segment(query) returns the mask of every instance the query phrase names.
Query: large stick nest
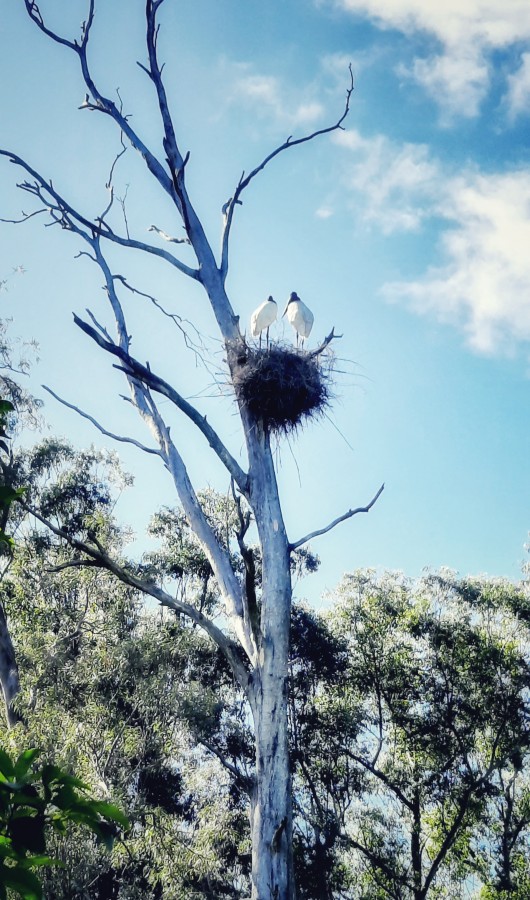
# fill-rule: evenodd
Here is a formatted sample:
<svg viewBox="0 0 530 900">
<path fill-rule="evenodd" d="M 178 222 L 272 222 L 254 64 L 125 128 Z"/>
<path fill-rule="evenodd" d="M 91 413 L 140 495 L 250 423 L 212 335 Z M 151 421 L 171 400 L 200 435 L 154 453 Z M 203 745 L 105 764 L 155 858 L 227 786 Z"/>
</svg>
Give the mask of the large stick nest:
<svg viewBox="0 0 530 900">
<path fill-rule="evenodd" d="M 275 342 L 262 350 L 244 345 L 238 349 L 236 366 L 233 371 L 233 384 L 239 401 L 271 432 L 289 433 L 295 430 L 306 420 L 323 415 L 330 402 L 330 388 L 331 364 L 328 357 L 295 350 Z"/>
</svg>

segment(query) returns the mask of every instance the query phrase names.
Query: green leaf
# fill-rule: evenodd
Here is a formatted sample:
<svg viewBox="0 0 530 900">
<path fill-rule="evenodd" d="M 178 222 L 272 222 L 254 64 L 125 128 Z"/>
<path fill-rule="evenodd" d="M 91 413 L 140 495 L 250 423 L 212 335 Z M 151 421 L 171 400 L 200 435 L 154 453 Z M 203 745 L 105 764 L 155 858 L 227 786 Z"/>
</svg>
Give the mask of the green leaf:
<svg viewBox="0 0 530 900">
<path fill-rule="evenodd" d="M 0 747 L 0 772 L 5 776 L 6 780 L 10 780 L 14 777 L 15 773 L 14 765 L 12 761 L 6 752 Z"/>
<path fill-rule="evenodd" d="M 121 809 L 115 805 L 104 801 L 88 801 L 91 808 L 105 818 L 115 822 L 120 825 L 127 831 L 130 827 L 130 823 L 128 819 Z"/>
<path fill-rule="evenodd" d="M 15 778 L 19 779 L 25 775 L 26 775 L 34 760 L 42 752 L 36 748 L 32 748 L 21 753 L 16 762 L 14 768 Z"/>
<path fill-rule="evenodd" d="M 10 401 L 1 399 L 0 402 L 0 416 L 12 411 L 15 409 L 14 405 Z"/>
<path fill-rule="evenodd" d="M 63 785 L 72 787 L 76 787 L 83 790 L 88 790 L 88 785 L 87 785 L 79 779 L 70 775 L 57 766 L 48 764 L 42 768 L 42 780 L 45 787 L 51 786 L 53 784 Z"/>
</svg>

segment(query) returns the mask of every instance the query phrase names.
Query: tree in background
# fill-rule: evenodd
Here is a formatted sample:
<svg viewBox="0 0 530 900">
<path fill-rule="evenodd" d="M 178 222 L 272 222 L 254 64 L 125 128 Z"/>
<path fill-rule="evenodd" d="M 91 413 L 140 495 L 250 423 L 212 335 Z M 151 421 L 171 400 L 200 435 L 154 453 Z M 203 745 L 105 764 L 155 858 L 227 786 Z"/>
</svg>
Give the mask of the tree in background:
<svg viewBox="0 0 530 900">
<path fill-rule="evenodd" d="M 244 808 L 240 798 L 233 802 L 222 769 L 209 750 L 200 750 L 196 736 L 214 732 L 223 708 L 214 691 L 228 693 L 234 679 L 223 655 L 213 651 L 200 632 L 179 622 L 173 613 L 144 608 L 141 593 L 115 579 L 103 566 L 76 565 L 67 544 L 48 529 L 31 523 L 27 517 L 18 526 L 16 552 L 4 583 L 5 599 L 21 675 L 21 689 L 16 702 L 26 726 L 4 735 L 4 743 L 15 753 L 29 742 L 41 747 L 46 757 L 75 772 L 104 800 L 127 810 L 132 829 L 126 841 L 116 846 L 111 859 L 84 831 L 50 838 L 50 850 L 65 866 L 44 874 L 45 889 L 54 897 L 119 898 L 215 896 L 219 898 L 239 896 L 237 884 L 248 884 L 249 850 Z M 129 534 L 111 518 L 119 491 L 128 483 L 114 455 L 93 450 L 75 453 L 65 442 L 47 440 L 16 457 L 16 474 L 26 485 L 27 497 L 67 534 L 103 541 L 132 573 L 139 570 L 123 556 Z M 190 564 L 187 591 L 193 594 Z M 150 561 L 143 568 L 153 571 Z"/>
<path fill-rule="evenodd" d="M 15 530 L 20 519 L 19 510 L 14 502 L 24 496 L 24 486 L 16 481 L 14 455 L 12 440 L 24 427 L 36 428 L 39 423 L 40 402 L 24 389 L 20 382 L 20 377 L 28 373 L 30 365 L 30 356 L 37 349 L 35 344 L 24 345 L 11 339 L 8 334 L 8 322 L 0 319 L 0 587 L 11 564 L 14 541 L 9 531 Z M 0 593 L 0 679 L 7 721 L 10 727 L 16 724 L 19 718 L 14 702 L 19 689 L 19 678 L 18 665 L 6 615 L 3 597 Z M 0 289 L 7 284 L 8 278 L 0 281 Z"/>
<path fill-rule="evenodd" d="M 250 851 L 245 816 L 247 791 L 254 771 L 252 730 L 245 698 L 223 653 L 176 613 L 143 606 L 140 592 L 113 578 L 104 566 L 75 565 L 62 534 L 104 542 L 133 577 L 156 578 L 168 591 L 213 618 L 222 610 L 220 590 L 207 558 L 180 508 L 161 510 L 150 525 L 159 546 L 136 565 L 124 559 L 128 532 L 111 519 L 117 493 L 126 482 L 113 456 L 92 451 L 77 454 L 61 442 L 46 441 L 20 457 L 18 476 L 31 486 L 30 499 L 61 534 L 26 522 L 18 529 L 17 550 L 5 583 L 5 598 L 22 675 L 21 707 L 28 731 L 7 736 L 14 754 L 26 737 L 52 755 L 61 733 L 61 764 L 72 768 L 104 798 L 124 808 L 134 827 L 109 859 L 84 834 L 56 839 L 51 846 L 67 867 L 44 876 L 54 897 L 175 898 L 235 898 L 249 895 Z M 472 883 L 483 900 L 522 900 L 527 889 L 528 799 L 528 599 L 526 588 L 495 580 L 458 580 L 446 572 L 418 583 L 396 576 L 360 572 L 345 579 L 334 606 L 325 616 L 294 605 L 291 618 L 289 701 L 289 740 L 294 802 L 293 833 L 298 893 L 301 900 L 460 898 Z M 247 510 L 235 500 L 206 490 L 200 501 L 219 540 L 229 549 Z M 314 569 L 318 561 L 303 547 L 291 559 L 299 575 Z M 261 572 L 259 545 L 249 545 L 258 585 Z"/>
<path fill-rule="evenodd" d="M 483 581 L 473 585 L 442 574 L 429 576 L 417 583 L 390 574 L 379 579 L 367 571 L 346 577 L 339 591 L 339 605 L 331 614 L 332 631 L 346 643 L 340 689 L 317 696 L 316 709 L 336 727 L 328 729 L 328 749 L 339 778 L 331 790 L 314 779 L 315 803 L 324 822 L 328 815 L 341 832 L 345 850 L 343 862 L 350 866 L 352 896 L 370 900 L 385 896 L 402 899 L 423 900 L 431 896 L 459 896 L 467 879 L 479 871 L 476 846 L 505 791 L 507 774 L 526 756 L 530 742 L 528 723 L 529 674 L 526 631 L 522 634 L 520 612 L 529 609 L 525 590 L 509 583 Z"/>
<path fill-rule="evenodd" d="M 83 560 L 107 568 L 125 583 L 144 592 L 199 626 L 223 653 L 240 688 L 253 721 L 254 767 L 246 784 L 250 809 L 252 844 L 252 898 L 287 900 L 295 895 L 293 873 L 291 785 L 288 744 L 287 692 L 291 595 L 291 555 L 312 537 L 359 512 L 368 512 L 383 488 L 366 507 L 350 510 L 328 526 L 292 542 L 288 537 L 283 520 L 271 446 L 271 435 L 287 433 L 305 418 L 322 412 L 328 396 L 322 355 L 334 336 L 333 330 L 317 350 L 303 353 L 253 348 L 246 343 L 226 290 L 230 237 L 235 213 L 245 189 L 276 156 L 300 144 L 340 128 L 348 112 L 353 84 L 348 90 L 343 113 L 334 125 L 297 139 L 289 138 L 239 181 L 223 208 L 222 251 L 218 262 L 187 190 L 190 153 L 183 153 L 175 131 L 158 56 L 158 14 L 164 0 L 146 0 L 146 63 L 140 64 L 151 82 L 164 133 L 162 157 L 147 145 L 123 108 L 119 93 L 116 102 L 98 87 L 88 56 L 95 12 L 95 0 L 90 0 L 80 34 L 75 40 L 58 34 L 48 26 L 35 0 L 25 0 L 26 12 L 42 33 L 66 50 L 77 61 L 87 94 L 81 108 L 102 114 L 119 128 L 123 148 L 130 143 L 141 155 L 152 178 L 184 226 L 184 237 L 174 238 L 153 225 L 157 237 L 169 241 L 169 249 L 134 238 L 115 216 L 112 167 L 108 185 L 111 197 L 104 210 L 80 211 L 55 187 L 60 179 L 48 180 L 18 154 L 2 149 L 0 153 L 25 172 L 27 179 L 19 186 L 39 204 L 32 215 L 44 212 L 52 222 L 74 235 L 101 273 L 115 323 L 114 338 L 91 311 L 89 323 L 75 317 L 76 324 L 116 361 L 127 379 L 131 399 L 154 439 L 155 447 L 136 444 L 163 463 L 171 475 L 186 519 L 199 541 L 223 596 L 225 629 L 204 611 L 122 565 L 113 555 L 110 547 L 90 533 L 84 541 L 49 523 L 76 550 L 76 566 Z M 132 356 L 121 296 L 133 287 L 117 273 L 110 255 L 117 247 L 146 253 L 200 285 L 211 307 L 227 354 L 228 376 L 236 397 L 247 454 L 247 469 L 242 468 L 204 416 L 150 367 Z M 227 471 L 241 514 L 234 548 L 220 540 L 191 481 L 184 461 L 185 447 L 176 444 L 158 401 L 161 396 L 193 423 Z M 246 505 L 253 515 L 260 549 L 261 580 L 256 590 L 254 561 L 246 541 L 250 521 Z M 239 558 L 238 567 L 233 564 L 234 552 Z M 149 302 L 154 298 L 138 292 Z"/>
</svg>

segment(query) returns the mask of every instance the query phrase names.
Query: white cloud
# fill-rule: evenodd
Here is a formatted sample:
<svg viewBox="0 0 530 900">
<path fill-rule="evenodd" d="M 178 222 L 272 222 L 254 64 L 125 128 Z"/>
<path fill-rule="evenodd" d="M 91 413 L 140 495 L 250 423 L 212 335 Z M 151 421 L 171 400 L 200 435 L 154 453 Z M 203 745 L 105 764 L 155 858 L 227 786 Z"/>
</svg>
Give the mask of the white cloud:
<svg viewBox="0 0 530 900">
<path fill-rule="evenodd" d="M 455 46 L 477 40 L 482 44 L 493 47 L 507 46 L 530 35 L 530 6 L 526 0 L 446 0 L 442 3 L 425 0 L 336 0 L 337 5 L 351 12 L 372 17 L 380 27 L 395 28 L 409 34 L 419 30 L 430 32 L 447 46 Z"/>
<path fill-rule="evenodd" d="M 283 126 L 311 126 L 322 116 L 325 110 L 322 104 L 312 99 L 301 98 L 294 95 L 292 91 L 285 88 L 278 77 L 253 73 L 250 64 L 236 64 L 235 69 L 236 74 L 230 90 L 230 98 L 232 102 L 241 102 L 251 104 L 255 112 L 272 117 Z"/>
<path fill-rule="evenodd" d="M 399 66 L 398 72 L 412 79 L 422 86 L 427 93 L 442 108 L 442 119 L 446 124 L 458 116 L 473 118 L 479 114 L 481 102 L 487 94 L 489 86 L 489 68 L 486 60 L 479 47 L 458 47 L 459 52 L 455 54 L 447 53 L 426 58 L 416 58 L 410 67 Z"/>
<path fill-rule="evenodd" d="M 519 342 L 530 342 L 530 169 L 510 173 L 485 175 L 472 173 L 448 180 L 444 183 L 438 211 L 450 224 L 441 237 L 440 248 L 445 259 L 444 264 L 430 269 L 419 280 L 386 285 L 385 292 L 390 299 L 404 300 L 418 313 L 434 313 L 439 319 L 456 325 L 464 331 L 471 348 L 484 353 L 513 352 Z"/>
<path fill-rule="evenodd" d="M 521 64 L 518 70 L 508 77 L 508 88 L 505 99 L 507 103 L 509 116 L 513 119 L 522 113 L 529 111 L 530 105 L 530 53 L 526 52 L 521 55 Z"/>
<path fill-rule="evenodd" d="M 394 28 L 408 35 L 424 32 L 436 38 L 442 46 L 442 52 L 430 57 L 414 59 L 411 65 L 402 70 L 421 85 L 441 105 L 447 119 L 458 115 L 470 117 L 478 114 L 479 106 L 489 87 L 488 54 L 493 50 L 506 48 L 530 38 L 530 3 L 526 0 L 446 0 L 442 3 L 429 0 L 334 0 L 335 5 L 353 14 L 369 16 L 379 28 Z"/>
<path fill-rule="evenodd" d="M 353 160 L 348 159 L 345 181 L 346 187 L 356 195 L 356 209 L 358 200 L 362 200 L 362 215 L 366 222 L 375 224 L 387 234 L 397 230 L 416 231 L 425 216 L 430 214 L 438 184 L 439 164 L 430 158 L 427 146 L 419 144 L 398 145 L 381 135 L 371 138 L 364 138 L 355 129 L 334 134 L 334 142 L 351 152 Z"/>
<path fill-rule="evenodd" d="M 398 145 L 380 134 L 368 139 L 354 130 L 337 134 L 334 141 L 345 150 L 347 160 L 342 182 L 351 193 L 356 214 L 385 233 L 418 230 L 428 220 L 440 226 L 439 237 L 433 249 L 440 261 L 416 279 L 384 285 L 383 291 L 388 300 L 402 302 L 419 314 L 433 315 L 463 331 L 470 346 L 479 353 L 514 353 L 519 343 L 530 343 L 530 167 L 509 172 L 485 174 L 470 168 L 457 173 L 430 156 L 427 146 L 410 144 Z"/>
<path fill-rule="evenodd" d="M 333 209 L 329 206 L 320 206 L 315 212 L 315 217 L 325 220 L 331 218 L 334 214 Z"/>
</svg>

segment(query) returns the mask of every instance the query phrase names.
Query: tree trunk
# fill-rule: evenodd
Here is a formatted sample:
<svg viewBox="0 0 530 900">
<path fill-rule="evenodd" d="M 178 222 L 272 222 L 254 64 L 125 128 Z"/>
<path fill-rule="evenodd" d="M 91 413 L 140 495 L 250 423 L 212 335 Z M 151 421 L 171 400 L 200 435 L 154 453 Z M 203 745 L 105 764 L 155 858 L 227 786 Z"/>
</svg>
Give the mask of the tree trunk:
<svg viewBox="0 0 530 900">
<path fill-rule="evenodd" d="M 251 482 L 251 501 L 255 514 L 262 553 L 262 593 L 259 638 L 259 655 L 253 678 L 253 708 L 256 748 L 256 780 L 252 812 L 252 900 L 294 900 L 295 895 L 292 837 L 292 810 L 287 707 L 291 599 L 290 550 L 282 515 L 268 432 L 258 426 L 253 429 L 249 447 Z"/>
<path fill-rule="evenodd" d="M 274 652 L 269 652 L 260 673 L 256 675 L 255 694 L 256 780 L 252 808 L 252 900 L 294 900 L 295 892 L 292 853 L 291 781 L 287 734 L 287 679 L 275 673 Z"/>
<path fill-rule="evenodd" d="M 419 790 L 416 786 L 414 789 L 412 803 L 413 807 L 412 812 L 411 853 L 413 877 L 413 890 L 414 900 L 424 900 L 425 896 L 425 892 L 423 884 L 422 865 L 421 838 L 421 807 Z"/>
<path fill-rule="evenodd" d="M 4 698 L 5 710 L 8 727 L 12 728 L 17 722 L 21 721 L 21 717 L 13 707 L 13 701 L 20 691 L 19 674 L 13 644 L 10 635 L 3 605 L 0 602 L 0 682 Z"/>
</svg>

